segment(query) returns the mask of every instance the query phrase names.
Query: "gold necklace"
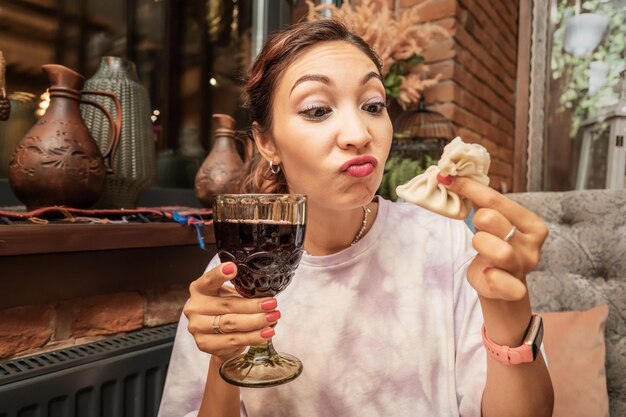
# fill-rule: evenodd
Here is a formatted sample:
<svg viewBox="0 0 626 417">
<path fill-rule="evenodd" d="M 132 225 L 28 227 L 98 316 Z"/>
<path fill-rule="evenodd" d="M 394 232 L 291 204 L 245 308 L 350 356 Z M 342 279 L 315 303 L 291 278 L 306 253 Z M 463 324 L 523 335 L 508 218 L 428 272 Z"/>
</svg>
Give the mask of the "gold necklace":
<svg viewBox="0 0 626 417">
<path fill-rule="evenodd" d="M 363 206 L 364 215 L 362 223 L 362 225 L 354 239 L 350 245 L 351 246 L 352 246 L 358 242 L 362 237 L 366 229 L 368 220 L 369 214 L 372 210 L 366 206 Z"/>
<path fill-rule="evenodd" d="M 351 241 L 350 246 L 352 246 L 358 242 L 363 236 L 366 230 L 368 222 L 369 214 L 371 213 L 371 209 L 366 206 L 362 206 L 363 212 L 364 212 L 362 224 L 360 228 L 352 242 Z M 307 250 L 303 250 L 303 254 L 308 255 L 310 254 Z"/>
</svg>

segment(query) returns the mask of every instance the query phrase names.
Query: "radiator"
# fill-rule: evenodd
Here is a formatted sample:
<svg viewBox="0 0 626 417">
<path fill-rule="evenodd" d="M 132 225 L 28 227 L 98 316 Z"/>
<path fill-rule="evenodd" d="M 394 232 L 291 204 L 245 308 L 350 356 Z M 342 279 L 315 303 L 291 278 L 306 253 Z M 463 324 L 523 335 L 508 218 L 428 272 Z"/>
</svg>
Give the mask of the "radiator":
<svg viewBox="0 0 626 417">
<path fill-rule="evenodd" d="M 171 324 L 142 330 L 85 344 L 8 361 L 0 362 L 0 417 L 152 417 L 157 415 L 177 324 Z"/>
</svg>

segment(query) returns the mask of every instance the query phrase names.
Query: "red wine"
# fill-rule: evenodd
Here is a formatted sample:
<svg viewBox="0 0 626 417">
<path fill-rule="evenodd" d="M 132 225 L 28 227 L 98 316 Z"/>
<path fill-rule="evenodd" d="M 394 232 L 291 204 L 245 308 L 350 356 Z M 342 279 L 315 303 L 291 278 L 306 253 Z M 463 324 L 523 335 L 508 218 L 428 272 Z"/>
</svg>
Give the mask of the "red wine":
<svg viewBox="0 0 626 417">
<path fill-rule="evenodd" d="M 237 265 L 238 271 L 237 276 L 231 281 L 239 293 L 244 296 L 250 298 L 273 296 L 280 292 L 289 285 L 301 258 L 303 249 L 305 226 L 279 222 L 260 221 L 256 222 L 249 221 L 243 222 L 215 221 L 214 228 L 219 257 L 222 262 L 233 262 Z"/>
</svg>

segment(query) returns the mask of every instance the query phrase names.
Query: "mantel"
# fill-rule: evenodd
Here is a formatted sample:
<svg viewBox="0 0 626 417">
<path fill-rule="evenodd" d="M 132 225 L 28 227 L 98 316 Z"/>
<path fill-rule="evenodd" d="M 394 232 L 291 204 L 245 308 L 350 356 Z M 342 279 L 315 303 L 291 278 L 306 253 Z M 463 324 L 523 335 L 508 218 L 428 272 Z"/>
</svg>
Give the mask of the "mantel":
<svg viewBox="0 0 626 417">
<path fill-rule="evenodd" d="M 37 304 L 48 304 L 79 297 L 133 291 L 152 291 L 179 285 L 186 286 L 200 275 L 216 252 L 212 225 L 202 227 L 202 234 L 206 244 L 206 250 L 200 249 L 195 228 L 175 223 L 148 223 L 110 224 L 26 224 L 0 225 L 0 293 L 6 296 L 0 298 L 0 308 Z"/>
</svg>

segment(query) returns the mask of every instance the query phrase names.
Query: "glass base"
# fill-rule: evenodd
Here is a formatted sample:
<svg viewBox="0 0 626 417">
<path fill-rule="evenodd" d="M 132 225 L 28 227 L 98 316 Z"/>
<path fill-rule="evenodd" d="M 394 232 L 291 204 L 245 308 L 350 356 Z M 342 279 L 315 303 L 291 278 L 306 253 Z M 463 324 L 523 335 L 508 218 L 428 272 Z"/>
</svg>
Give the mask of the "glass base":
<svg viewBox="0 0 626 417">
<path fill-rule="evenodd" d="M 267 387 L 279 385 L 294 380 L 302 373 L 303 367 L 299 359 L 291 355 L 285 354 L 278 354 L 274 349 L 271 343 L 255 346 L 251 346 L 247 352 L 240 356 L 230 359 L 222 364 L 219 371 L 222 378 L 227 382 L 233 385 L 244 387 Z"/>
</svg>

